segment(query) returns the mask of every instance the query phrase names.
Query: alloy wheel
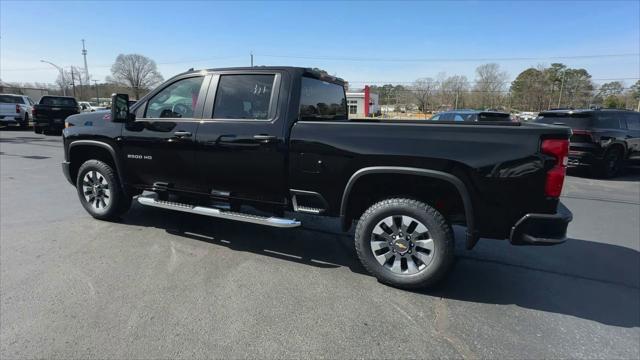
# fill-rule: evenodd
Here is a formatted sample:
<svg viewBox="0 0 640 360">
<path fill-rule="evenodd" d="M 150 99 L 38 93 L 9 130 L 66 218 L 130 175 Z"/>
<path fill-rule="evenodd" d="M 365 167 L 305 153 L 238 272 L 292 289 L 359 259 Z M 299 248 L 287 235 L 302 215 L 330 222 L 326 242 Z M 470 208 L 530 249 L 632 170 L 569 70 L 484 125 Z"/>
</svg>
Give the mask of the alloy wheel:
<svg viewBox="0 0 640 360">
<path fill-rule="evenodd" d="M 107 208 L 111 201 L 111 196 L 110 187 L 108 182 L 104 175 L 97 171 L 91 170 L 86 173 L 83 179 L 82 185 L 83 189 L 83 194 L 87 203 L 97 210 L 103 210 Z"/>
<path fill-rule="evenodd" d="M 421 222 L 412 217 L 405 215 L 393 215 L 385 218 L 378 222 L 372 231 L 371 238 L 371 249 L 378 263 L 396 275 L 413 275 L 425 270 L 433 260 L 434 252 L 434 242 L 430 235 L 426 226 Z"/>
</svg>

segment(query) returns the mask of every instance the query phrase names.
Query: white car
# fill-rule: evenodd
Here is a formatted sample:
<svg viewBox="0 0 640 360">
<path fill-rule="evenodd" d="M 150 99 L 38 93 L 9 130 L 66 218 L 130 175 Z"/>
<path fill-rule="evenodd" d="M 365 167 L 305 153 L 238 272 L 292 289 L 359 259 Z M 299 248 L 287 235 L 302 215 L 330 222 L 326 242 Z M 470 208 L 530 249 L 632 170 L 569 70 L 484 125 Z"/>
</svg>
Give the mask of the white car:
<svg viewBox="0 0 640 360">
<path fill-rule="evenodd" d="M 78 104 L 80 108 L 81 112 L 92 112 L 104 110 L 107 110 L 107 107 L 97 106 L 89 102 L 83 101 L 79 101 Z"/>
<path fill-rule="evenodd" d="M 28 127 L 31 113 L 35 103 L 32 99 L 25 95 L 5 94 L 0 94 L 0 125 Z"/>
</svg>

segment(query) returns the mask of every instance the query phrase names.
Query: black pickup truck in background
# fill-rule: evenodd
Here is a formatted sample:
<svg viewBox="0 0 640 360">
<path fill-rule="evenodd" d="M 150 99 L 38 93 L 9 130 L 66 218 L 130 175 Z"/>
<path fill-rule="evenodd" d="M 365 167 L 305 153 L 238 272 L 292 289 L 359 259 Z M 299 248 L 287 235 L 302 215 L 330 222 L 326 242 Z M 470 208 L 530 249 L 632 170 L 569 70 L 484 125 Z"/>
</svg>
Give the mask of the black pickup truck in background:
<svg viewBox="0 0 640 360">
<path fill-rule="evenodd" d="M 80 108 L 75 98 L 62 96 L 43 96 L 38 104 L 33 106 L 33 111 L 34 132 L 38 134 L 45 132 L 60 132 L 64 127 L 65 120 L 69 116 L 80 113 Z"/>
<path fill-rule="evenodd" d="M 345 232 L 355 224 L 354 249 L 365 268 L 384 283 L 403 288 L 429 287 L 444 276 L 454 261 L 453 224 L 466 226 L 466 247 L 471 250 L 480 237 L 510 240 L 513 245 L 552 245 L 564 242 L 571 213 L 558 201 L 564 180 L 571 129 L 561 126 L 500 121 L 456 121 L 348 120 L 344 81 L 315 70 L 289 67 L 253 67 L 189 71 L 170 79 L 129 108 L 127 95 L 113 95 L 110 119 L 97 126 L 72 126 L 63 131 L 64 153 L 63 171 L 69 182 L 75 186 L 82 206 L 96 219 L 114 219 L 127 211 L 134 198 L 142 205 L 207 216 L 283 228 L 300 227 L 295 212 L 339 218 Z M 94 120 L 95 113 L 73 116 L 76 124 Z"/>
</svg>

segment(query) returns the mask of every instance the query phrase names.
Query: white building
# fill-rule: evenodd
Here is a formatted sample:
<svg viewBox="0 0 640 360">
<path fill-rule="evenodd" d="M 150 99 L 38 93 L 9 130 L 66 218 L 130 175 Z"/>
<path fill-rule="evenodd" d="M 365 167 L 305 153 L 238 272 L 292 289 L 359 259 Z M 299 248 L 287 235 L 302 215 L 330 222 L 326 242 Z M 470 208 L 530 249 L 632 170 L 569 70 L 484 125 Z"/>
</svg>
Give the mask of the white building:
<svg viewBox="0 0 640 360">
<path fill-rule="evenodd" d="M 346 94 L 349 118 L 358 118 L 367 117 L 380 111 L 379 99 L 378 94 L 370 93 L 368 86 L 365 86 L 363 92 L 347 92 Z"/>
</svg>

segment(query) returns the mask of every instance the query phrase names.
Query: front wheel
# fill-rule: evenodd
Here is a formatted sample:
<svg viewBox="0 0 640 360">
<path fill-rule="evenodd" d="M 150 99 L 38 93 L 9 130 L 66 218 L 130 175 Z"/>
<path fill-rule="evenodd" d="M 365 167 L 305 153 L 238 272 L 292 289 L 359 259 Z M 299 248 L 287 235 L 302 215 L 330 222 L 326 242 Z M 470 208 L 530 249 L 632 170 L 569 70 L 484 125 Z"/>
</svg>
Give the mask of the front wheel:
<svg viewBox="0 0 640 360">
<path fill-rule="evenodd" d="M 380 281 L 395 287 L 411 289 L 432 286 L 444 277 L 450 269 L 454 258 L 454 239 L 451 227 L 437 210 L 422 202 L 410 199 L 394 198 L 381 201 L 368 208 L 358 222 L 355 234 L 355 245 L 358 256 L 364 267 Z"/>
<path fill-rule="evenodd" d="M 98 160 L 89 160 L 84 163 L 80 167 L 76 181 L 76 186 L 80 202 L 87 212 L 95 218 L 102 220 L 112 220 L 127 211 L 131 203 L 131 197 L 126 194 L 120 186 L 115 171 L 107 164 Z"/>
</svg>

